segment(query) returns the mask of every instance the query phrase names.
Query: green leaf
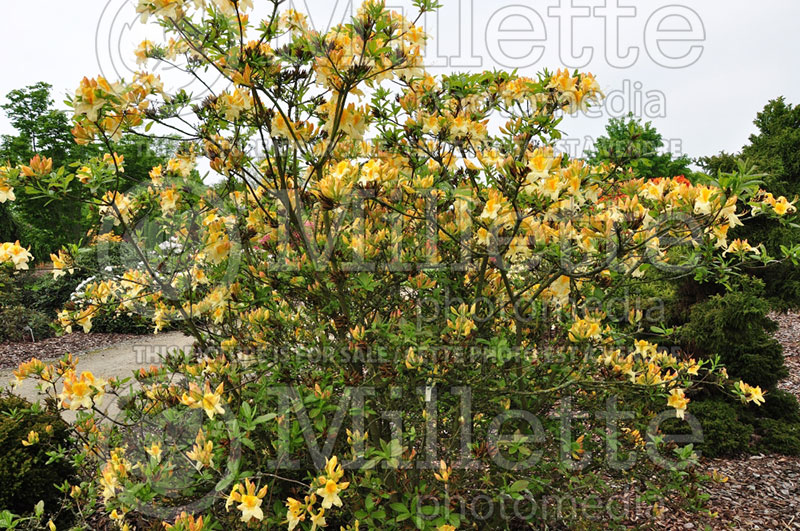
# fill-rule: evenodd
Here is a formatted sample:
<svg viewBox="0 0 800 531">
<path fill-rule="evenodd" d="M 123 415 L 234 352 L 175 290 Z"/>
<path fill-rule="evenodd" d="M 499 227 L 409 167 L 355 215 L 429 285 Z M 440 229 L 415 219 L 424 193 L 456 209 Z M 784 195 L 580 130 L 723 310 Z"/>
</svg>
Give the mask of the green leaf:
<svg viewBox="0 0 800 531">
<path fill-rule="evenodd" d="M 397 502 L 394 503 L 390 504 L 390 507 L 396 512 L 403 514 L 405 514 L 409 513 L 409 510 L 404 504 Z"/>
<path fill-rule="evenodd" d="M 529 481 L 525 480 L 518 480 L 508 487 L 508 492 L 519 492 L 523 490 L 528 488 Z"/>
</svg>

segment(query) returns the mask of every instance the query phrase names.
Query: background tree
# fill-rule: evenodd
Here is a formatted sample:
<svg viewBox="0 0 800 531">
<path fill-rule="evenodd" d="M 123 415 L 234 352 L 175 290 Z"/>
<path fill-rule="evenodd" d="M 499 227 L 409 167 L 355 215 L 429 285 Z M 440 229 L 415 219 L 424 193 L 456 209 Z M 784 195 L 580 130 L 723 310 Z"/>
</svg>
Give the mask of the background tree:
<svg viewBox="0 0 800 531">
<path fill-rule="evenodd" d="M 694 171 L 690 168 L 691 160 L 687 155 L 676 155 L 664 150 L 664 141 L 662 136 L 650 122 L 643 123 L 641 119 L 629 115 L 628 117 L 611 119 L 606 127 L 606 136 L 599 137 L 596 142 L 594 151 L 589 154 L 588 160 L 593 164 L 608 163 L 618 167 L 630 167 L 637 177 L 649 178 L 685 176 L 690 177 Z"/>
<path fill-rule="evenodd" d="M 8 102 L 0 106 L 13 126 L 18 131 L 18 135 L 3 135 L 0 150 L 3 158 L 15 164 L 26 163 L 37 153 L 53 159 L 54 165 L 59 166 L 68 162 L 71 154 L 75 156 L 75 144 L 71 139 L 69 120 L 66 114 L 53 108 L 51 93 L 52 86 L 44 82 L 39 82 L 33 85 L 13 90 L 6 95 Z"/>
<path fill-rule="evenodd" d="M 6 95 L 7 102 L 0 106 L 16 131 L 17 135 L 3 135 L 0 141 L 0 163 L 7 165 L 27 164 L 36 155 L 52 160 L 53 167 L 69 167 L 98 154 L 98 146 L 77 144 L 73 141 L 70 121 L 65 112 L 55 109 L 50 84 L 40 81 L 33 85 L 13 90 Z M 50 254 L 64 245 L 80 242 L 96 218 L 95 213 L 85 204 L 54 195 L 49 197 L 33 197 L 23 195 L 17 202 L 0 205 L 0 235 L 4 241 L 19 240 L 23 246 L 30 247 L 33 255 L 40 260 L 47 259 Z M 116 145 L 117 153 L 124 157 L 126 170 L 124 178 L 128 185 L 147 179 L 150 168 L 166 160 L 163 155 L 169 142 L 131 135 Z"/>
<path fill-rule="evenodd" d="M 777 388 L 777 383 L 787 374 L 782 347 L 772 336 L 778 326 L 769 316 L 770 310 L 796 307 L 800 299 L 800 270 L 789 261 L 773 261 L 743 267 L 744 276 L 734 279 L 709 278 L 701 281 L 689 277 L 679 283 L 670 311 L 669 324 L 678 330 L 678 345 L 692 354 L 701 357 L 709 353 L 719 353 L 732 377 L 756 382 L 766 390 L 771 407 L 756 410 L 736 402 L 711 389 L 696 397 L 689 409 L 703 424 L 706 441 L 702 448 L 705 454 L 713 457 L 753 451 L 800 454 L 800 409 L 794 396 Z M 698 158 L 697 163 L 712 179 L 735 173 L 743 160 L 754 166 L 766 189 L 776 195 L 784 195 L 792 201 L 800 189 L 800 110 L 779 98 L 769 102 L 754 122 L 758 129 L 739 153 L 720 152 L 716 155 Z M 731 228 L 729 238 L 747 240 L 751 246 L 763 245 L 766 253 L 778 256 L 782 246 L 793 246 L 800 238 L 800 232 L 794 224 L 757 217 L 743 220 L 743 226 Z"/>
<path fill-rule="evenodd" d="M 784 195 L 792 202 L 800 193 L 800 107 L 787 103 L 782 96 L 768 102 L 753 122 L 759 131 L 750 136 L 749 141 L 738 154 L 721 153 L 717 155 L 702 157 L 697 161 L 703 170 L 713 177 L 719 174 L 733 171 L 738 159 L 745 159 L 761 173 L 766 188 L 776 196 Z M 766 297 L 774 308 L 782 310 L 800 306 L 800 269 L 788 261 L 752 269 L 748 272 L 764 280 Z M 746 239 L 753 244 L 763 244 L 769 253 L 781 253 L 781 246 L 792 247 L 800 240 L 800 230 L 797 226 L 765 218 L 754 218 L 732 231 L 732 237 Z"/>
</svg>

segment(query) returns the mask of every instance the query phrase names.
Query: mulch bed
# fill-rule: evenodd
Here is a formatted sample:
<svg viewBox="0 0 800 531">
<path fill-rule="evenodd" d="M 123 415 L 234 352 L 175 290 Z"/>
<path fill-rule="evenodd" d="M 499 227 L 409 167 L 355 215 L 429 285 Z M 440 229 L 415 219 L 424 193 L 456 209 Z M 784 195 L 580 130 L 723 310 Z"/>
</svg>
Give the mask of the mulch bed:
<svg viewBox="0 0 800 531">
<path fill-rule="evenodd" d="M 59 337 L 49 338 L 34 342 L 22 342 L 0 343 L 0 369 L 16 368 L 20 363 L 25 362 L 34 357 L 44 360 L 58 359 L 67 353 L 77 354 L 109 346 L 139 337 L 133 334 L 113 334 L 95 333 L 87 334 L 76 332 Z"/>
<path fill-rule="evenodd" d="M 800 457 L 790 457 L 773 455 L 767 456 L 758 455 L 735 459 L 724 459 L 704 460 L 703 465 L 709 471 L 715 469 L 730 479 L 726 483 L 717 484 L 710 488 L 712 510 L 719 513 L 719 517 L 710 523 L 713 529 L 800 529 Z M 792 393 L 800 400 L 800 314 L 793 313 L 783 314 L 774 313 L 769 316 L 780 325 L 775 337 L 783 345 L 789 376 L 779 383 L 778 387 Z"/>
</svg>

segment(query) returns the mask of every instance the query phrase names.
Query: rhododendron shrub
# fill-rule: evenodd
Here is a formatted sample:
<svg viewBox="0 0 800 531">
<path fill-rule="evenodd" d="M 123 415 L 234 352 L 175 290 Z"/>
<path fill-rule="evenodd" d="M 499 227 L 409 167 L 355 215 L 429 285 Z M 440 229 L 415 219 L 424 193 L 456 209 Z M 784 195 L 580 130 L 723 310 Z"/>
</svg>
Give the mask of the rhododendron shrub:
<svg viewBox="0 0 800 531">
<path fill-rule="evenodd" d="M 729 274 L 741 259 L 769 260 L 760 249 L 726 237 L 745 215 L 791 215 L 794 205 L 764 194 L 746 170 L 695 185 L 682 178 L 643 181 L 622 167 L 597 166 L 553 152 L 563 116 L 603 97 L 594 76 L 562 70 L 526 77 L 504 72 L 431 76 L 421 61 L 427 38 L 419 25 L 373 1 L 363 5 L 348 23 L 315 32 L 302 13 L 275 9 L 259 20 L 246 0 L 139 1 L 138 12 L 166 29 L 166 43 L 144 42 L 136 52 L 140 60 L 178 62 L 200 90 L 210 90 L 209 76 L 222 76 L 230 85 L 199 100 L 184 90 L 172 94 L 158 76 L 144 71 L 127 81 L 83 78 L 73 100 L 76 142 L 104 144 L 108 153 L 70 174 L 7 172 L 41 194 L 61 191 L 94 205 L 103 220 L 95 244 L 121 240 L 129 250 L 129 267 L 100 274 L 60 316 L 62 326 L 90 329 L 93 315 L 105 307 L 149 316 L 156 333 L 169 323 L 196 338 L 194 350 L 165 355 L 158 366 L 142 369 L 129 384 L 77 371 L 71 357 L 51 366 L 34 360 L 18 369 L 18 379 L 38 378 L 59 408 L 74 410 L 84 479 L 70 490 L 82 517 L 110 518 L 122 527 L 162 520 L 169 529 L 256 528 L 495 528 L 550 521 L 607 522 L 619 514 L 611 503 L 620 487 L 641 484 L 644 502 L 669 506 L 697 496 L 693 446 L 675 442 L 657 428 L 666 417 L 691 419 L 685 410 L 697 386 L 718 386 L 748 402 L 762 402 L 761 389 L 729 380 L 722 366 L 662 348 L 641 310 L 614 316 L 607 310 L 615 293 L 636 287 L 646 275 Z M 115 186 L 125 169 L 113 146 L 123 135 L 149 132 L 181 142 L 169 164 L 153 168 L 148 181 L 126 190 Z M 555 496 L 587 511 L 544 511 L 547 496 Z M 54 257 L 55 274 L 68 274 L 73 264 L 67 251 Z M 208 187 L 197 173 L 209 167 L 223 182 Z M 435 8 L 430 0 L 417 0 L 420 15 Z"/>
</svg>

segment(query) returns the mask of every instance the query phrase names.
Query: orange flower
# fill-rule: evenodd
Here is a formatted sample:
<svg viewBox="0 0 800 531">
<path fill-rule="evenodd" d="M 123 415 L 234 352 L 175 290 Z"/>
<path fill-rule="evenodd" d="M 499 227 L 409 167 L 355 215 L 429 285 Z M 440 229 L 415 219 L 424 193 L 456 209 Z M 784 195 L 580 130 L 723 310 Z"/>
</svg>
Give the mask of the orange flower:
<svg viewBox="0 0 800 531">
<path fill-rule="evenodd" d="M 24 165 L 20 168 L 23 174 L 28 177 L 41 177 L 47 175 L 52 172 L 52 158 L 43 158 L 37 154 L 30 161 L 28 166 Z"/>
</svg>

